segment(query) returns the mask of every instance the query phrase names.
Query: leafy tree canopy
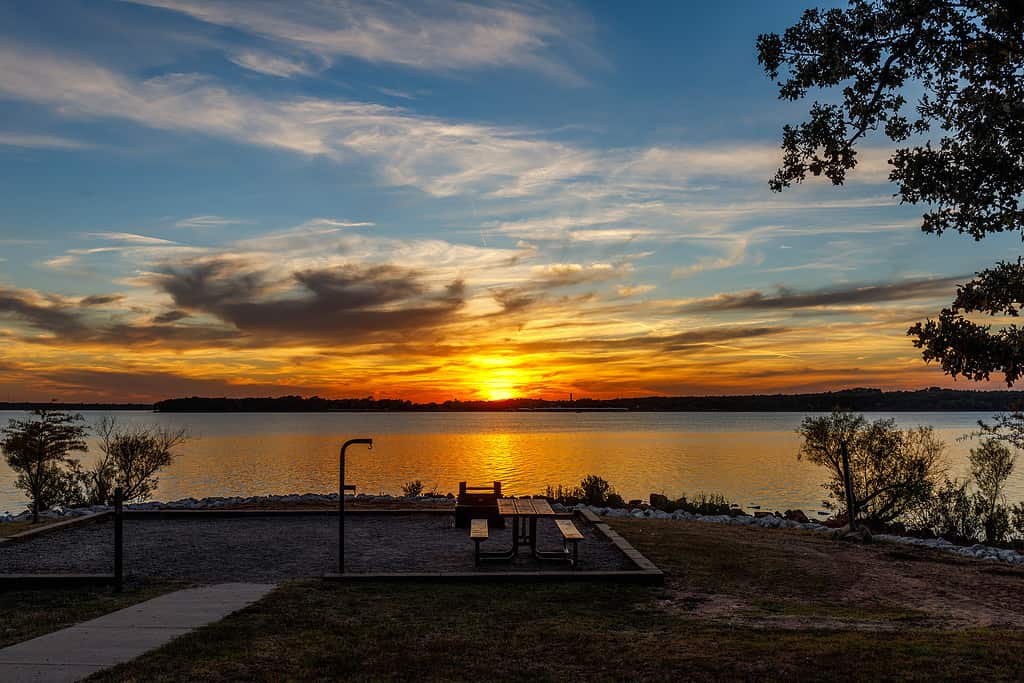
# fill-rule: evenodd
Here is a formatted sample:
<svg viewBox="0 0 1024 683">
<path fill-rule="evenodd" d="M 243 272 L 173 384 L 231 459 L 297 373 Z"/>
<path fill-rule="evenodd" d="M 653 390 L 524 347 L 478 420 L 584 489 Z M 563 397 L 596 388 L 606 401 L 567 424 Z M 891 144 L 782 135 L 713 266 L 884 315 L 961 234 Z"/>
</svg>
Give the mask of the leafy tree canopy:
<svg viewBox="0 0 1024 683">
<path fill-rule="evenodd" d="M 922 230 L 936 235 L 952 229 L 980 240 L 988 234 L 1024 230 L 1024 210 L 1020 204 L 1024 190 L 1024 0 L 852 0 L 845 9 L 806 9 L 799 22 L 781 34 L 762 34 L 757 41 L 759 62 L 780 87 L 780 99 L 801 100 L 812 90 L 838 90 L 838 96 L 827 102 L 813 102 L 807 121 L 783 127 L 783 164 L 769 184 L 778 192 L 811 176 L 824 176 L 839 186 L 857 163 L 857 143 L 877 131 L 896 144 L 890 175 L 903 202 L 925 205 Z M 949 375 L 982 380 L 1000 372 L 1011 386 L 1024 372 L 1024 333 L 1014 324 L 986 325 L 971 319 L 972 314 L 1016 318 L 1024 299 L 1024 266 L 1019 262 L 1002 262 L 959 289 L 955 301 L 935 319 L 914 325 L 908 332 L 927 361 L 938 361 Z"/>
<path fill-rule="evenodd" d="M 62 497 L 62 491 L 68 487 L 68 468 L 75 469 L 79 465 L 72 453 L 86 451 L 85 430 L 82 416 L 57 411 L 35 410 L 31 419 L 11 419 L 0 432 L 0 451 L 4 454 L 8 466 L 18 474 L 14 485 L 28 494 L 33 515 L 33 522 L 38 522 L 40 512 Z"/>
<path fill-rule="evenodd" d="M 830 508 L 843 508 L 845 493 L 842 447 L 847 446 L 856 509 L 870 525 L 881 526 L 900 518 L 930 499 L 945 472 L 944 446 L 930 427 L 899 429 L 893 419 L 880 419 L 869 423 L 862 415 L 836 410 L 830 415 L 805 417 L 798 431 L 802 441 L 797 457 L 826 468 L 827 478 L 822 485 L 830 497 L 823 502 Z"/>
</svg>

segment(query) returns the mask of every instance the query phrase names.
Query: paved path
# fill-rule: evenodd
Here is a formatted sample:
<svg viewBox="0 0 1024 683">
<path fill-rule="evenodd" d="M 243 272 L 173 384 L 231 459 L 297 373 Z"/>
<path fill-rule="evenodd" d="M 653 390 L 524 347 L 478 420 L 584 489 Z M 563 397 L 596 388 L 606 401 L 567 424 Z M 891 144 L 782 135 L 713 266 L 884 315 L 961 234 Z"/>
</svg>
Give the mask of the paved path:
<svg viewBox="0 0 1024 683">
<path fill-rule="evenodd" d="M 95 619 L 0 650 L 0 681 L 52 683 L 77 681 L 96 672 L 133 659 L 201 626 L 217 621 L 263 597 L 275 586 L 268 584 L 230 583 L 176 591 Z"/>
</svg>

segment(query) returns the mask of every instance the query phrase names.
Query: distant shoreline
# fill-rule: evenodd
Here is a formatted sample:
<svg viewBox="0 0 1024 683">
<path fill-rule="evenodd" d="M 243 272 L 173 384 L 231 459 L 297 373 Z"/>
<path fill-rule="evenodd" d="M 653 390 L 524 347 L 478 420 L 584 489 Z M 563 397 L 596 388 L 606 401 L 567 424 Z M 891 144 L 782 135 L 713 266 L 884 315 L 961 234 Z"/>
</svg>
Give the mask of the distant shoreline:
<svg viewBox="0 0 1024 683">
<path fill-rule="evenodd" d="M 338 399 L 292 396 L 255 398 L 195 397 L 169 399 L 150 404 L 141 403 L 49 402 L 0 402 L 0 410 L 16 411 L 46 408 L 73 411 L 150 411 L 168 413 L 282 413 L 337 412 L 540 412 L 562 413 L 585 412 L 826 412 L 837 408 L 865 412 L 972 412 L 1002 412 L 1024 407 L 1024 391 L 984 391 L 931 388 L 911 391 L 885 391 L 869 388 L 856 388 L 830 392 L 796 394 L 705 396 L 660 396 L 564 401 L 524 398 L 495 401 L 448 401 L 441 403 L 417 403 L 395 399 L 351 398 Z"/>
</svg>

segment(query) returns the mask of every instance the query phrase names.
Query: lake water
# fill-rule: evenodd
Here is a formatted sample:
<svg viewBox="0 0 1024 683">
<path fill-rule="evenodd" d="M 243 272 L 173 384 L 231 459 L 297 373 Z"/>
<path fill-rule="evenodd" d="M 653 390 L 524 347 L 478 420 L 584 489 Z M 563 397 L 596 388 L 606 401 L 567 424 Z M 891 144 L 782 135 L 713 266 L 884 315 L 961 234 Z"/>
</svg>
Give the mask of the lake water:
<svg viewBox="0 0 1024 683">
<path fill-rule="evenodd" d="M 810 514 L 821 509 L 823 471 L 794 457 L 800 442 L 795 432 L 804 415 L 797 413 L 340 413 L 271 414 L 167 414 L 144 412 L 84 413 L 90 425 L 109 413 L 126 423 L 148 423 L 187 428 L 193 438 L 180 450 L 181 455 L 162 475 L 155 500 L 189 497 L 275 494 L 337 491 L 338 447 L 347 438 L 370 436 L 375 440 L 373 451 L 357 445 L 348 450 L 347 479 L 365 493 L 400 493 L 402 483 L 416 478 L 444 493 L 457 491 L 459 480 L 479 484 L 499 479 L 508 493 L 518 495 L 542 493 L 547 484 L 574 483 L 590 472 L 604 476 L 624 498 L 645 498 L 653 491 L 674 496 L 702 491 L 721 493 L 749 510 L 755 504 L 766 510 L 804 509 Z M 990 418 L 988 413 L 922 413 L 868 413 L 868 418 L 894 417 L 901 426 L 932 425 L 947 444 L 952 475 L 964 476 L 970 442 L 957 442 L 957 437 L 972 430 L 979 418 Z M 13 487 L 14 474 L 0 460 L 0 510 L 18 511 L 24 507 L 24 495 Z M 1024 461 L 1007 489 L 1010 502 L 1024 500 Z M 0 412 L 0 424 L 25 414 Z"/>
</svg>

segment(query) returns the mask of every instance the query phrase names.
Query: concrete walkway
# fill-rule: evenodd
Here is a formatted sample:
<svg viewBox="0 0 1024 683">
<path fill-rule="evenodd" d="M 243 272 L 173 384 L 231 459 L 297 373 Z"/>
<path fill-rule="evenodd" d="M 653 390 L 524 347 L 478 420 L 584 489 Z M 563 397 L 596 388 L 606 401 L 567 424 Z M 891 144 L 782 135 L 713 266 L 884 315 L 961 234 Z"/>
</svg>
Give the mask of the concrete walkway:
<svg viewBox="0 0 1024 683">
<path fill-rule="evenodd" d="M 176 591 L 95 619 L 0 650 L 0 681 L 9 681 L 51 683 L 77 681 L 99 671 L 133 659 L 199 627 L 218 621 L 260 599 L 275 587 L 270 584 L 229 583 Z"/>
</svg>

